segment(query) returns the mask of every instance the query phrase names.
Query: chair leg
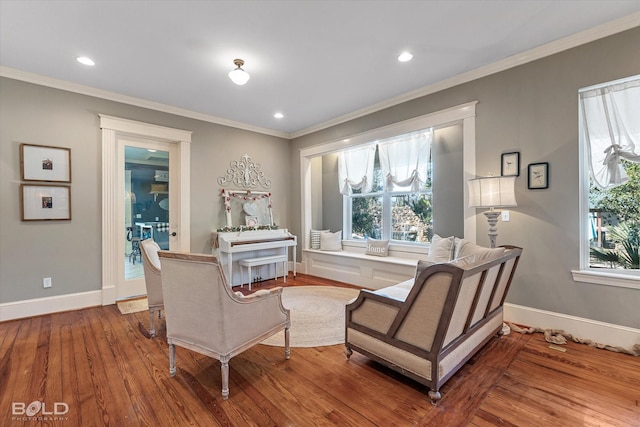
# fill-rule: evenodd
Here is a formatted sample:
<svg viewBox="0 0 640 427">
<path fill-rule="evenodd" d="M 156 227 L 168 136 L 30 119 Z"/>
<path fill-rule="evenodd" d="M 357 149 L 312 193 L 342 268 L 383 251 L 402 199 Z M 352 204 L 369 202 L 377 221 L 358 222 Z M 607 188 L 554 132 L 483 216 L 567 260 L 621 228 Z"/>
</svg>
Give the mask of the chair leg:
<svg viewBox="0 0 640 427">
<path fill-rule="evenodd" d="M 154 309 L 152 308 L 149 309 L 150 321 L 150 329 L 149 334 L 150 332 L 150 337 L 155 337 L 155 328 L 154 313 Z"/>
<path fill-rule="evenodd" d="M 286 360 L 290 359 L 290 334 L 289 327 L 286 327 L 284 331 L 285 339 L 285 358 Z"/>
<path fill-rule="evenodd" d="M 169 356 L 170 370 L 170 374 L 172 377 L 175 376 L 176 372 L 176 353 L 175 344 L 171 343 L 169 345 Z"/>
<path fill-rule="evenodd" d="M 222 396 L 223 400 L 227 400 L 229 395 L 229 363 L 227 358 L 225 361 L 221 360 L 221 366 L 222 388 Z"/>
</svg>

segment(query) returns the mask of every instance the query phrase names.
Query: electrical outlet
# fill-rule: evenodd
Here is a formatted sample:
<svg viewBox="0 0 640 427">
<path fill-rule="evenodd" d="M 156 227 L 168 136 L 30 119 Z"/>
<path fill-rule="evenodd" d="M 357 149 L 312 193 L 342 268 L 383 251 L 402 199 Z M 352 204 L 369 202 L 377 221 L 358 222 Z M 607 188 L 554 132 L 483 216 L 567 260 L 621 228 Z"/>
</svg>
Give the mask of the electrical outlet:
<svg viewBox="0 0 640 427">
<path fill-rule="evenodd" d="M 48 278 L 43 278 L 43 288 L 51 288 L 52 286 L 52 280 L 49 276 Z"/>
<path fill-rule="evenodd" d="M 510 213 L 507 209 L 507 211 L 502 211 L 502 221 L 505 222 L 509 222 L 510 220 Z"/>
</svg>

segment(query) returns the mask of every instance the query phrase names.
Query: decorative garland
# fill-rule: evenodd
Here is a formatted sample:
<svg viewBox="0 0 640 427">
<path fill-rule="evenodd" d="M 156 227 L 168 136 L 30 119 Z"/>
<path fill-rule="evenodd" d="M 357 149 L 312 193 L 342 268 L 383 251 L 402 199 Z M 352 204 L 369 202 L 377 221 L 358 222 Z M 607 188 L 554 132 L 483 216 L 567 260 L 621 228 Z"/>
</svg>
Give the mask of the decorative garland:
<svg viewBox="0 0 640 427">
<path fill-rule="evenodd" d="M 230 203 L 231 197 L 246 201 L 256 201 L 261 199 L 268 198 L 268 208 L 271 209 L 272 205 L 270 197 L 271 197 L 271 193 L 269 192 L 261 194 L 252 194 L 250 190 L 247 190 L 245 194 L 242 195 L 235 192 L 228 193 L 225 189 L 222 189 L 222 197 L 224 197 L 224 203 L 226 212 L 231 212 L 231 207 Z"/>
<path fill-rule="evenodd" d="M 218 232 L 240 232 L 245 231 L 268 230 L 275 230 L 279 228 L 279 226 L 275 225 L 268 225 L 248 226 L 244 225 L 229 227 L 223 227 L 216 230 Z"/>
</svg>

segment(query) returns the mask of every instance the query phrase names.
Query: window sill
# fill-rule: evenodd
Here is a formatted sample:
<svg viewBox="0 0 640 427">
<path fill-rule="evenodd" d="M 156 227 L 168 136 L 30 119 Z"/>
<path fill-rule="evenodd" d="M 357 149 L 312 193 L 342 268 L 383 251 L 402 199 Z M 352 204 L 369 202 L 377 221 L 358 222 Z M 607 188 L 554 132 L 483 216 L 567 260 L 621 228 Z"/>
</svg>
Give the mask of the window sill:
<svg viewBox="0 0 640 427">
<path fill-rule="evenodd" d="M 610 270 L 608 271 L 603 271 L 592 269 L 586 270 L 572 270 L 573 281 L 611 286 L 635 289 L 640 290 L 640 272 L 636 272 L 624 271 L 618 272 Z"/>
</svg>

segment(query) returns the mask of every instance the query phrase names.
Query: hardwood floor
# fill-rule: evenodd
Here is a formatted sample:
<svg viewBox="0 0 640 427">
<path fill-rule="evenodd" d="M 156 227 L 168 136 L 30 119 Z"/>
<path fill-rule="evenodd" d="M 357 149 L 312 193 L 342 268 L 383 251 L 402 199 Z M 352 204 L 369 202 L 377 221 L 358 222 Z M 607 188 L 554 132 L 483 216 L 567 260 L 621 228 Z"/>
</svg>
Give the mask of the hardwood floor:
<svg viewBox="0 0 640 427">
<path fill-rule="evenodd" d="M 516 333 L 493 339 L 456 374 L 441 390 L 443 397 L 436 407 L 428 401 L 426 388 L 356 353 L 346 362 L 341 345 L 315 348 L 292 348 L 290 361 L 285 360 L 283 348 L 258 345 L 230 360 L 230 399 L 221 400 L 219 363 L 213 359 L 179 348 L 177 352 L 178 373 L 171 379 L 168 370 L 168 353 L 163 320 L 159 322 L 158 336 L 152 340 L 145 336 L 148 319 L 147 312 L 123 315 L 112 305 L 0 323 L 0 426 L 136 426 L 140 425 L 163 426 L 311 426 L 330 425 L 353 426 L 592 426 L 640 426 L 640 358 L 572 343 L 565 346 L 566 352 L 550 349 L 542 334 L 524 335 Z M 302 275 L 287 280 L 287 286 L 336 283 Z M 22 415 L 33 401 L 44 402 L 45 408 L 32 419 Z M 254 289 L 276 286 L 270 281 L 256 285 Z"/>
</svg>

